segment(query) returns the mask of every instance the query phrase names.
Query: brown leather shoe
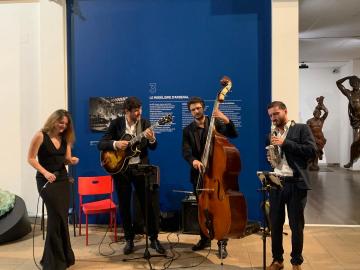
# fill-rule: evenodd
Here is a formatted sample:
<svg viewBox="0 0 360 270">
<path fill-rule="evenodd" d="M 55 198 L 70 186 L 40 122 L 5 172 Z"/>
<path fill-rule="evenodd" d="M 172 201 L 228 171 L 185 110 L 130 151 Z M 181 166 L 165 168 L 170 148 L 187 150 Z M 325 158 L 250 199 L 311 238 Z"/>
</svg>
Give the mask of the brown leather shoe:
<svg viewBox="0 0 360 270">
<path fill-rule="evenodd" d="M 280 270 L 284 268 L 284 266 L 283 262 L 273 261 L 270 266 L 267 267 L 266 270 Z"/>
<path fill-rule="evenodd" d="M 299 265 L 292 265 L 292 269 L 295 270 L 301 270 L 301 266 Z"/>
</svg>

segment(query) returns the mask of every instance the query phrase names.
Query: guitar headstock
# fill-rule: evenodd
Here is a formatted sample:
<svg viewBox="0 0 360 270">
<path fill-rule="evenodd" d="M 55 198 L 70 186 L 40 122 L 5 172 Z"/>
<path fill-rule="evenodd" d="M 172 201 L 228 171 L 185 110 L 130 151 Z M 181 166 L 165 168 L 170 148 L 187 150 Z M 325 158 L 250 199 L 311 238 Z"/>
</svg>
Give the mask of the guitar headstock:
<svg viewBox="0 0 360 270">
<path fill-rule="evenodd" d="M 224 76 L 221 80 L 220 82 L 223 87 L 224 88 L 220 90 L 218 95 L 217 98 L 219 102 L 223 102 L 227 93 L 229 92 L 232 86 L 232 82 L 230 78 L 226 76 Z"/>
<path fill-rule="evenodd" d="M 173 118 L 171 114 L 169 114 L 159 119 L 158 122 L 159 125 L 164 125 L 172 122 Z"/>
</svg>

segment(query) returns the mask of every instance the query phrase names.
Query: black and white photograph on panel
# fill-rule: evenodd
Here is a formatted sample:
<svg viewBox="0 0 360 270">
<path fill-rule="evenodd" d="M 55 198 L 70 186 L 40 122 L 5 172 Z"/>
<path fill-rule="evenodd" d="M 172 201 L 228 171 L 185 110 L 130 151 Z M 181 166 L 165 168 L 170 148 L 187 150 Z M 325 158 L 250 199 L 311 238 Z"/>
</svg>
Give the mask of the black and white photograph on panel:
<svg viewBox="0 0 360 270">
<path fill-rule="evenodd" d="M 127 97 L 89 97 L 89 125 L 91 130 L 96 131 L 105 131 L 108 127 L 111 121 L 119 116 L 123 115 L 123 107 L 124 101 Z"/>
</svg>

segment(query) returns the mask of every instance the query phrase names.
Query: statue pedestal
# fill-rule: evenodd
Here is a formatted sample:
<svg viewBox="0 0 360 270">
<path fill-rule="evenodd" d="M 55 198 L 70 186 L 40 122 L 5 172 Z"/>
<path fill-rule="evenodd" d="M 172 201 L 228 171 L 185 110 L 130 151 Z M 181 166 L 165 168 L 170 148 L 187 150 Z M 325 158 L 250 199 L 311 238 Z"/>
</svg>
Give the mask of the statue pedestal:
<svg viewBox="0 0 360 270">
<path fill-rule="evenodd" d="M 30 222 L 28 218 L 27 211 L 25 203 L 22 198 L 15 195 L 15 204 L 13 208 L 7 213 L 0 218 L 0 244 L 3 243 L 16 240 L 22 237 L 31 232 L 31 226 Z"/>
</svg>

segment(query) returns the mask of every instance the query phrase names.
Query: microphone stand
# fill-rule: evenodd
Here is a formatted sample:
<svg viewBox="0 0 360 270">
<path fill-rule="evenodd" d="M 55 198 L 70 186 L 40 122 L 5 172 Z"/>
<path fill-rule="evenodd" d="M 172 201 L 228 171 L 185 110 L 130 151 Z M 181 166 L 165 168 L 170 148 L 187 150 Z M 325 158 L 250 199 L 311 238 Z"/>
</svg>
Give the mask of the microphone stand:
<svg viewBox="0 0 360 270">
<path fill-rule="evenodd" d="M 274 173 L 270 172 L 263 171 L 259 171 L 258 170 L 257 175 L 262 184 L 261 188 L 256 190 L 262 192 L 262 201 L 261 206 L 263 214 L 263 227 L 262 231 L 263 253 L 263 270 L 266 270 L 266 238 L 270 236 L 271 229 L 270 222 L 270 218 L 267 212 L 267 206 L 269 194 L 271 189 L 276 188 L 274 185 L 282 188 L 282 184 L 278 178 Z"/>
<path fill-rule="evenodd" d="M 144 214 L 145 218 L 145 250 L 143 256 L 139 257 L 129 258 L 124 258 L 123 260 L 124 262 L 129 261 L 131 261 L 139 259 L 145 259 L 148 263 L 150 269 L 153 269 L 150 259 L 153 257 L 168 257 L 164 254 L 151 255 L 149 250 L 148 231 L 148 215 L 149 207 L 148 203 L 149 197 L 149 190 L 152 190 L 152 186 L 150 189 L 150 185 L 152 185 L 151 181 L 149 179 L 156 167 L 151 165 L 147 165 L 139 164 L 137 167 L 138 172 L 136 172 L 140 175 L 144 176 L 145 194 L 145 208 L 144 206 L 145 212 Z"/>
</svg>

